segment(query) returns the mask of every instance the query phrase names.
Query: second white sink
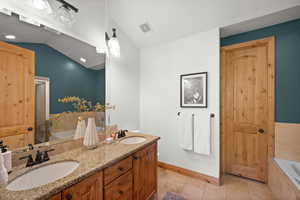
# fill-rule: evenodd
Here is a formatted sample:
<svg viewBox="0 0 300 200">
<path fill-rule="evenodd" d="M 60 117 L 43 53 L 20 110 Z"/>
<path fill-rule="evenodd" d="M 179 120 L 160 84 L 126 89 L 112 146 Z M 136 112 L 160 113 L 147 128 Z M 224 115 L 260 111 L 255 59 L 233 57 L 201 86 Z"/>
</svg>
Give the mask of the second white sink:
<svg viewBox="0 0 300 200">
<path fill-rule="evenodd" d="M 131 136 L 133 137 L 129 137 L 121 140 L 120 143 L 127 144 L 136 144 L 141 143 L 147 140 L 143 137 L 135 136 Z"/>
<path fill-rule="evenodd" d="M 32 170 L 18 177 L 8 184 L 7 189 L 11 191 L 18 191 L 31 189 L 50 183 L 62 178 L 70 174 L 79 166 L 79 162 L 73 161 L 61 161 L 63 162 L 59 162 L 43 166 Z"/>
</svg>

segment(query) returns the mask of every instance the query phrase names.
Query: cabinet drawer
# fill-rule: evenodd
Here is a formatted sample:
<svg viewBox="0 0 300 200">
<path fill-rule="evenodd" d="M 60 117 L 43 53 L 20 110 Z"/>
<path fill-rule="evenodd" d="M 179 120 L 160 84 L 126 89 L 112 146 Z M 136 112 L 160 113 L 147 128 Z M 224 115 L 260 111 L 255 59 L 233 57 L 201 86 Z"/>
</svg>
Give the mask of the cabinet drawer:
<svg viewBox="0 0 300 200">
<path fill-rule="evenodd" d="M 66 189 L 62 192 L 62 200 L 103 200 L 103 172 L 101 171 L 93 175 L 70 187 Z"/>
<path fill-rule="evenodd" d="M 110 167 L 106 168 L 104 171 L 104 184 L 106 185 L 108 184 L 118 177 L 125 173 L 130 169 L 132 168 L 132 158 L 131 156 L 115 164 Z"/>
<path fill-rule="evenodd" d="M 131 169 L 130 171 L 118 178 L 114 181 L 109 184 L 110 185 L 105 186 L 105 190 L 104 192 L 105 196 L 105 200 L 132 200 L 133 198 L 133 177 Z"/>
</svg>

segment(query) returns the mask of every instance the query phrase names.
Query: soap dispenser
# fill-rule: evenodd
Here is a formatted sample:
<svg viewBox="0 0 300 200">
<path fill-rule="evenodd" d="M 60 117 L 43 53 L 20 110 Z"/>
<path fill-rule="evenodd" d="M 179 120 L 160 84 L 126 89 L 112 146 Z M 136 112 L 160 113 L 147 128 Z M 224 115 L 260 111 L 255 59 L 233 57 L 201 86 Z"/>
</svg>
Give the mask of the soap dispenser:
<svg viewBox="0 0 300 200">
<path fill-rule="evenodd" d="M 12 168 L 12 151 L 8 151 L 8 149 L 7 145 L 4 145 L 2 140 L 1 142 L 0 140 L 0 151 L 3 157 L 3 159 L 4 165 L 8 172 L 11 172 Z"/>
<path fill-rule="evenodd" d="M 0 156 L 0 187 L 5 187 L 7 185 L 8 181 L 8 174 L 7 170 L 4 165 L 4 159 L 1 153 Z"/>
</svg>

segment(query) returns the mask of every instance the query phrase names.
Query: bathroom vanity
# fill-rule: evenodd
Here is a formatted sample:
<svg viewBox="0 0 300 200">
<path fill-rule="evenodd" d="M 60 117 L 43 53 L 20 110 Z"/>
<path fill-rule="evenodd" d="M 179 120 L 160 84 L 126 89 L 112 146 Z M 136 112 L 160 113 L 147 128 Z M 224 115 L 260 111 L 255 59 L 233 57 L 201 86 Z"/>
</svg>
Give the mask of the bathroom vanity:
<svg viewBox="0 0 300 200">
<path fill-rule="evenodd" d="M 66 200 L 133 200 L 148 200 L 155 196 L 157 189 L 157 141 L 160 137 L 151 136 L 142 134 L 138 134 L 139 137 L 144 137 L 146 141 L 135 144 L 128 144 L 118 141 L 111 144 L 102 144 L 96 149 L 92 150 L 88 150 L 83 147 L 59 154 L 51 157 L 50 162 L 41 165 L 48 165 L 61 162 L 70 161 L 75 161 L 80 164 L 71 174 L 58 180 L 42 186 L 27 190 L 15 191 L 11 191 L 5 188 L 0 188 L 0 199 L 12 199 L 16 200 L 35 199 Z M 31 169 L 23 167 L 15 170 L 10 176 L 10 182 L 23 174 L 38 168 L 42 166 L 36 166 Z M 51 176 L 51 174 L 46 174 L 43 176 Z M 129 133 L 132 136 L 137 134 Z"/>
</svg>

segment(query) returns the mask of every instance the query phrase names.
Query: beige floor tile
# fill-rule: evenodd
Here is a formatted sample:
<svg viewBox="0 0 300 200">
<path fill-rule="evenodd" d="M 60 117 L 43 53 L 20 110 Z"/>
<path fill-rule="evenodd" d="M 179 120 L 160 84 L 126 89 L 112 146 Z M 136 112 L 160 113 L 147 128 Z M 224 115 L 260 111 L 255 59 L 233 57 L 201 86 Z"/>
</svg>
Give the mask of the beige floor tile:
<svg viewBox="0 0 300 200">
<path fill-rule="evenodd" d="M 206 183 L 206 186 L 203 197 L 203 200 L 225 200 L 226 198 L 225 187 L 223 186 L 217 186 L 212 184 Z"/>
<path fill-rule="evenodd" d="M 251 200 L 250 194 L 248 188 L 247 182 L 242 179 L 242 178 L 230 176 L 226 176 L 224 180 L 224 184 L 225 190 L 226 200 Z"/>
<path fill-rule="evenodd" d="M 269 188 L 266 184 L 261 183 L 252 181 L 248 181 L 248 186 L 250 195 L 252 200 L 274 200 L 274 198 Z"/>
<path fill-rule="evenodd" d="M 158 167 L 158 200 L 162 200 L 167 192 L 172 192 L 177 194 L 189 200 L 273 200 L 272 194 L 267 185 L 246 179 L 238 177 L 228 175 L 224 176 L 223 182 L 223 186 L 217 186 L 201 181 L 201 180 L 182 175 L 172 171 L 166 170 Z"/>
<path fill-rule="evenodd" d="M 194 184 L 188 184 L 188 183 L 184 185 L 181 195 L 185 198 L 189 200 L 201 200 L 203 196 L 205 189 L 205 185 L 199 186 L 198 186 Z"/>
</svg>

